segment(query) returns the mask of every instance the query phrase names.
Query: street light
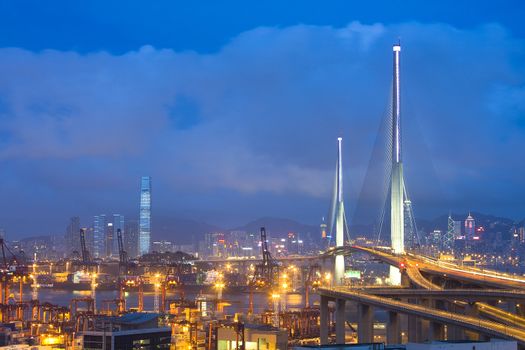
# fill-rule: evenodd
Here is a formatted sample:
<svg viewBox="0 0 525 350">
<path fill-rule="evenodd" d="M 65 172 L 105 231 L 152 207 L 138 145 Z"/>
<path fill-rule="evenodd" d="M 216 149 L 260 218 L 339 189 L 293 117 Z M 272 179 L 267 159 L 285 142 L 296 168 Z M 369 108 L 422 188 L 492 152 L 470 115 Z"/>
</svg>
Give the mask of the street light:
<svg viewBox="0 0 525 350">
<path fill-rule="evenodd" d="M 331 287 L 332 285 L 332 277 L 330 272 L 326 272 L 324 277 L 327 284 Z"/>
<path fill-rule="evenodd" d="M 217 283 L 216 281 L 215 288 L 217 289 L 218 293 L 217 298 L 219 302 L 222 298 L 222 293 L 223 289 L 225 286 L 224 282 L 220 281 L 218 281 Z"/>
<path fill-rule="evenodd" d="M 276 292 L 272 293 L 271 296 L 273 303 L 274 319 L 273 322 L 275 327 L 279 327 L 279 308 L 280 294 Z"/>
</svg>

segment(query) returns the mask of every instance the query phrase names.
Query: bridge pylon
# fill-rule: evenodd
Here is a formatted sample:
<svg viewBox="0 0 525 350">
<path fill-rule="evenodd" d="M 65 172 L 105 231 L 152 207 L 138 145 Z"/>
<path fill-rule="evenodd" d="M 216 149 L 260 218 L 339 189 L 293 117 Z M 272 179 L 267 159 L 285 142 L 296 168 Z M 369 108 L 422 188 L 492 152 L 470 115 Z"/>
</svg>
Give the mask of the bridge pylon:
<svg viewBox="0 0 525 350">
<path fill-rule="evenodd" d="M 404 239 L 404 183 L 401 141 L 400 104 L 400 92 L 399 69 L 400 54 L 401 48 L 400 44 L 393 45 L 393 78 L 392 101 L 392 142 L 391 146 L 392 160 L 390 195 L 391 199 L 391 243 L 392 251 L 396 254 L 405 254 Z M 398 268 L 390 266 L 390 282 L 394 285 L 401 285 L 401 274 Z"/>
<path fill-rule="evenodd" d="M 334 237 L 333 233 L 335 229 L 335 247 L 343 247 L 345 240 L 345 229 L 348 234 L 348 228 L 344 206 L 343 191 L 342 153 L 342 137 L 338 137 L 338 154 L 336 166 L 336 172 L 334 188 L 334 195 L 332 201 L 331 216 L 330 225 L 331 237 Z M 336 254 L 334 267 L 333 282 L 336 286 L 342 284 L 345 270 L 345 259 L 343 253 Z"/>
</svg>

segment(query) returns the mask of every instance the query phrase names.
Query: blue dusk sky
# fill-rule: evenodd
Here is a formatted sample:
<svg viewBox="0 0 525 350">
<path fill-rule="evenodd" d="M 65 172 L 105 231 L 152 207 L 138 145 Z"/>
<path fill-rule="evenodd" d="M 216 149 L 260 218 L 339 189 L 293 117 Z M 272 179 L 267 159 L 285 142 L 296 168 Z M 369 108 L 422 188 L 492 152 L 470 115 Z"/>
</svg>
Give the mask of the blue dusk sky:
<svg viewBox="0 0 525 350">
<path fill-rule="evenodd" d="M 164 1 L 4 1 L 0 1 L 0 196 L 0 226 L 6 229 L 9 238 L 43 234 L 62 234 L 70 216 L 79 215 L 84 226 L 91 224 L 92 216 L 101 213 L 120 213 L 134 219 L 138 216 L 140 175 L 153 176 L 153 221 L 171 217 L 188 218 L 229 228 L 263 216 L 278 216 L 316 225 L 327 212 L 331 197 L 338 135 L 344 138 L 345 199 L 349 217 L 357 222 L 365 219 L 353 216 L 358 201 L 369 200 L 360 194 L 380 124 L 389 106 L 392 64 L 391 45 L 401 39 L 402 111 L 406 181 L 417 216 L 428 218 L 448 212 L 478 211 L 519 219 L 525 218 L 525 6 L 523 1 Z"/>
</svg>

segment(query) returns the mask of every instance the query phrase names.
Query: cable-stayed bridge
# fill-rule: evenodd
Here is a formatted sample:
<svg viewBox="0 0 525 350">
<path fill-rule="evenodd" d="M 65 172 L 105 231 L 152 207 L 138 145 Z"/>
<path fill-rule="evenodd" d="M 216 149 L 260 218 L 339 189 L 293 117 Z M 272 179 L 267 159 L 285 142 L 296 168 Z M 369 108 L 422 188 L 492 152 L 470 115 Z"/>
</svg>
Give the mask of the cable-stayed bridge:
<svg viewBox="0 0 525 350">
<path fill-rule="evenodd" d="M 418 252 L 419 238 L 411 201 L 404 176 L 402 146 L 400 81 L 401 71 L 400 61 L 401 47 L 398 43 L 393 48 L 393 70 L 392 89 L 388 112 L 381 125 L 378 140 L 374 148 L 362 193 L 368 190 L 367 179 L 375 176 L 381 185 L 376 188 L 382 195 L 377 228 L 378 243 L 381 234 L 389 236 L 390 246 L 386 249 L 378 244 L 366 247 L 353 244 L 344 204 L 342 137 L 337 138 L 337 154 L 334 181 L 334 187 L 327 227 L 332 244 L 326 250 L 315 256 L 296 256 L 274 259 L 279 266 L 329 267 L 331 274 L 329 287 L 318 288 L 318 293 L 321 297 L 321 344 L 328 343 L 329 303 L 335 303 L 335 339 L 339 344 L 345 341 L 347 315 L 346 302 L 352 302 L 358 305 L 358 341 L 363 342 L 373 342 L 373 307 L 388 311 L 387 338 L 388 343 L 398 343 L 406 341 L 483 339 L 490 337 L 514 340 L 525 349 L 525 277 L 510 275 L 458 265 L 424 256 Z M 356 289 L 344 285 L 345 258 L 357 253 L 366 254 L 390 266 L 389 287 Z M 269 265 L 268 259 L 256 260 L 243 260 L 209 261 L 221 264 L 250 264 Z M 408 339 L 401 338 L 402 320 L 407 321 Z M 360 214 L 359 202 L 354 217 Z M 390 228 L 389 234 L 384 232 L 385 226 Z M 382 162 L 374 160 L 374 157 L 382 158 Z"/>
<path fill-rule="evenodd" d="M 400 314 L 407 317 L 408 340 L 417 341 L 439 339 L 458 340 L 468 337 L 475 340 L 491 337 L 514 340 L 525 349 L 525 278 L 460 266 L 419 255 L 417 248 L 420 244 L 411 200 L 408 195 L 403 169 L 400 84 L 400 61 L 401 45 L 396 43 L 393 47 L 393 66 L 391 100 L 386 117 L 382 124 L 372 157 L 379 155 L 383 157 L 383 179 L 379 188 L 383 195 L 377 230 L 378 242 L 386 219 L 390 227 L 390 248 L 385 250 L 377 247 L 363 247 L 350 244 L 351 238 L 344 210 L 341 144 L 342 138 L 338 137 L 338 154 L 329 228 L 331 237 L 335 237 L 335 244 L 319 257 L 334 256 L 333 283 L 331 287 L 324 287 L 317 290 L 321 296 L 321 345 L 328 342 L 328 302 L 332 300 L 335 304 L 335 336 L 337 344 L 345 342 L 346 302 L 351 301 L 358 305 L 358 342 L 373 342 L 373 307 L 388 310 L 387 343 L 399 343 L 403 341 L 401 337 Z M 357 252 L 368 254 L 390 266 L 389 283 L 394 288 L 384 289 L 379 294 L 375 288 L 357 290 L 343 285 L 343 276 L 345 268 L 345 257 Z M 367 177 L 378 174 L 370 174 L 382 163 L 371 159 L 362 193 L 367 191 Z M 500 308 L 502 299 L 508 310 Z M 495 296 L 502 298 L 495 303 Z M 463 299 L 463 295 L 468 295 L 468 300 Z M 356 214 L 360 213 L 358 204 Z M 390 215 L 386 214 L 389 207 Z"/>
<path fill-rule="evenodd" d="M 383 154 L 384 167 L 382 167 L 383 178 L 381 191 L 383 195 L 381 210 L 378 222 L 378 241 L 383 228 L 386 208 L 390 208 L 389 222 L 390 230 L 390 243 L 393 254 L 405 254 L 405 240 L 410 250 L 420 243 L 412 207 L 412 202 L 408 196 L 403 170 L 402 136 L 401 127 L 400 59 L 401 45 L 396 43 L 393 47 L 393 61 L 391 98 L 387 114 L 383 122 L 380 132 L 384 138 L 378 137 L 377 148 L 383 148 L 378 152 L 373 152 L 372 159 L 375 153 Z M 342 138 L 338 137 L 338 153 L 331 209 L 329 215 L 329 223 L 330 237 L 335 237 L 335 247 L 340 247 L 344 245 L 344 240 L 350 241 L 350 236 L 343 198 L 342 154 L 341 149 Z M 334 284 L 340 284 L 344 273 L 344 260 L 339 254 L 336 258 L 334 277 Z M 390 272 L 390 282 L 398 286 L 401 282 L 401 275 L 397 267 L 392 266 Z M 371 159 L 371 163 L 381 163 L 381 160 Z M 374 170 L 369 166 L 367 177 Z M 386 199 L 390 199 L 389 204 Z"/>
</svg>

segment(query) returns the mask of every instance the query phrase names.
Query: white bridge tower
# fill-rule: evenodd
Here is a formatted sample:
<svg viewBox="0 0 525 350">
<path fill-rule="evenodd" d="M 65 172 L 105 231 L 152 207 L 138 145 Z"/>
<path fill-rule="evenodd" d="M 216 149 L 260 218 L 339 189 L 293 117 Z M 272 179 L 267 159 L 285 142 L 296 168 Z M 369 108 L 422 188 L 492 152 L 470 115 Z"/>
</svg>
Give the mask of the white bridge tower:
<svg viewBox="0 0 525 350">
<path fill-rule="evenodd" d="M 401 127 L 400 120 L 400 86 L 399 73 L 400 54 L 401 48 L 400 44 L 393 45 L 393 78 L 392 101 L 392 145 L 391 149 L 392 153 L 391 190 L 391 248 L 395 254 L 405 254 L 404 239 L 404 179 L 403 175 Z M 401 284 L 401 274 L 398 268 L 390 266 L 390 282 L 395 285 Z"/>
</svg>

